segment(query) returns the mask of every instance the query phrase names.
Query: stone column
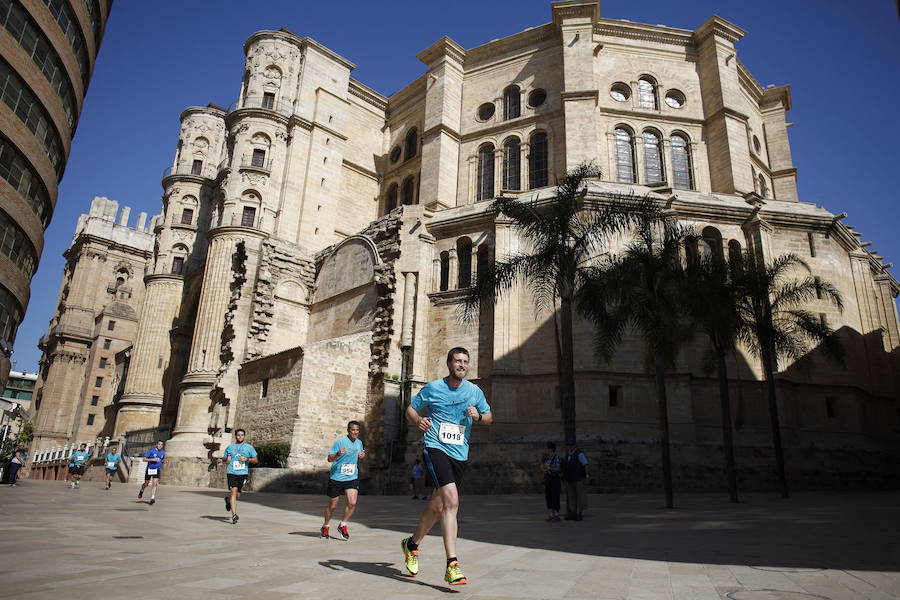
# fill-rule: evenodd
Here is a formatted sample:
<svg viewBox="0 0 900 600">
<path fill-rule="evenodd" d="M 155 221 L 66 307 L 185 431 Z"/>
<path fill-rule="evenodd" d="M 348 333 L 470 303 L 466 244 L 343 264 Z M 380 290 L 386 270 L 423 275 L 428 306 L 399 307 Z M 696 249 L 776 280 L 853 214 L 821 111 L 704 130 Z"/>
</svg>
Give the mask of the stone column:
<svg viewBox="0 0 900 600">
<path fill-rule="evenodd" d="M 403 307 L 401 333 L 401 347 L 409 347 L 413 345 L 413 341 L 415 321 L 415 310 L 418 273 L 412 272 L 404 273 L 404 284 Z"/>
<path fill-rule="evenodd" d="M 158 274 L 145 277 L 145 295 L 124 392 L 118 404 L 113 437 L 119 437 L 127 431 L 158 426 L 160 419 L 160 414 L 164 398 L 164 375 L 171 355 L 170 334 L 180 306 L 183 288 L 183 276 L 174 274 Z"/>
<path fill-rule="evenodd" d="M 450 290 L 458 289 L 458 262 L 457 251 L 455 247 L 449 249 L 449 258 L 448 281 L 447 289 Z"/>
<path fill-rule="evenodd" d="M 440 277 L 441 261 L 439 256 L 433 259 L 433 270 L 432 291 L 439 291 L 440 285 Z"/>
</svg>

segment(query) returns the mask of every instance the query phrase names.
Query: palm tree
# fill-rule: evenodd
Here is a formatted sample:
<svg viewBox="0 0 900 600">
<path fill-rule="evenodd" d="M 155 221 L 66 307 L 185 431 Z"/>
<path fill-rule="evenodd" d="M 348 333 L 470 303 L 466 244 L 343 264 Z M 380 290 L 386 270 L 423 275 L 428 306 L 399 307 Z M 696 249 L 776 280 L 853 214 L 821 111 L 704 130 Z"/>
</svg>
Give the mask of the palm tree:
<svg viewBox="0 0 900 600">
<path fill-rule="evenodd" d="M 683 297 L 692 325 L 708 337 L 711 356 L 717 373 L 720 401 L 726 475 L 730 499 L 734 503 L 738 502 L 737 481 L 732 430 L 727 363 L 727 356 L 736 349 L 740 323 L 737 289 L 731 282 L 730 272 L 741 265 L 730 265 L 723 255 L 715 251 L 702 259 L 688 260 Z"/>
<path fill-rule="evenodd" d="M 611 234 L 626 229 L 630 217 L 614 202 L 603 205 L 585 201 L 587 179 L 600 178 L 600 171 L 591 164 L 582 164 L 570 171 L 557 184 L 555 197 L 525 202 L 506 197 L 498 197 L 491 205 L 493 210 L 509 218 L 518 232 L 530 245 L 529 251 L 498 258 L 479 273 L 462 306 L 462 320 L 473 321 L 484 301 L 492 305 L 518 281 L 524 281 L 532 293 L 538 309 L 552 308 L 559 317 L 554 316 L 559 385 L 566 438 L 576 438 L 576 421 L 573 334 L 573 301 L 576 291 L 583 283 L 590 262 L 604 247 Z"/>
<path fill-rule="evenodd" d="M 778 414 L 775 375 L 778 358 L 797 360 L 808 352 L 812 344 L 821 344 L 827 356 L 838 361 L 843 361 L 843 347 L 831 328 L 804 307 L 819 298 L 842 310 L 843 306 L 841 295 L 833 285 L 808 275 L 801 279 L 793 278 L 793 272 L 797 269 L 810 270 L 808 264 L 794 254 L 786 254 L 776 258 L 768 266 L 755 253 L 747 252 L 740 264 L 731 269 L 733 281 L 739 292 L 737 306 L 740 318 L 739 339 L 749 349 L 760 358 L 767 387 L 769 409 L 781 497 L 788 498 L 788 492 Z"/>
<path fill-rule="evenodd" d="M 658 407 L 664 490 L 666 507 L 674 507 L 669 440 L 668 412 L 665 379 L 667 369 L 674 365 L 679 348 L 690 336 L 681 300 L 684 272 L 681 260 L 681 245 L 690 232 L 678 224 L 675 216 L 646 205 L 634 209 L 638 221 L 634 239 L 621 256 L 611 256 L 608 262 L 591 270 L 587 282 L 579 289 L 578 306 L 595 325 L 597 353 L 602 359 L 609 359 L 621 340 L 627 327 L 631 327 L 640 333 L 655 375 Z"/>
</svg>

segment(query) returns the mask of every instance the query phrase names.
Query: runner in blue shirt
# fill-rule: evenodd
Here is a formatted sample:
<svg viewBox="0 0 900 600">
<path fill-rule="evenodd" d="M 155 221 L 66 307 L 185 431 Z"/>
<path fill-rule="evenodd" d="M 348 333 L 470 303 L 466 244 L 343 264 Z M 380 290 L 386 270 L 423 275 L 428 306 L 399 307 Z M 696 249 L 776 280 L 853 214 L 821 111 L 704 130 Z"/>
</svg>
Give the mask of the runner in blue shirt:
<svg viewBox="0 0 900 600">
<path fill-rule="evenodd" d="M 109 452 L 105 459 L 106 481 L 106 485 L 105 489 L 108 490 L 111 488 L 112 478 L 116 475 L 118 464 L 121 459 L 119 452 Z"/>
<path fill-rule="evenodd" d="M 236 524 L 239 518 L 236 511 L 236 502 L 249 475 L 249 464 L 258 464 L 257 452 L 252 445 L 244 441 L 246 433 L 244 429 L 236 429 L 235 434 L 236 442 L 226 447 L 223 458 L 227 465 L 226 475 L 229 492 L 225 497 L 226 510 L 231 512 L 232 524 Z"/>
<path fill-rule="evenodd" d="M 77 488 L 79 482 L 85 471 L 85 464 L 89 459 L 89 455 L 86 449 L 86 443 L 82 443 L 78 451 L 74 452 L 70 457 L 69 469 L 69 474 L 72 479 L 70 486 L 73 489 Z"/>
<path fill-rule="evenodd" d="M 467 579 L 463 574 L 456 555 L 457 517 L 459 502 L 459 487 L 468 456 L 468 442 L 473 422 L 490 425 L 492 421 L 491 409 L 479 387 L 465 380 L 469 367 L 469 353 L 465 348 L 455 347 L 448 352 L 447 359 L 448 377 L 427 383 L 412 400 L 406 412 L 406 419 L 424 433 L 424 462 L 435 484 L 436 489 L 413 534 L 401 542 L 407 571 L 414 577 L 418 572 L 418 546 L 439 518 L 447 560 L 445 579 L 451 585 L 467 584 Z M 428 416 L 421 416 L 426 410 Z"/>
<path fill-rule="evenodd" d="M 143 492 L 152 480 L 151 499 L 149 503 L 151 505 L 155 504 L 155 495 L 160 478 L 162 465 L 168 462 L 165 458 L 165 451 L 163 450 L 164 442 L 161 440 L 156 443 L 155 448 L 149 449 L 144 456 L 144 461 L 148 463 L 145 473 L 145 480 L 141 487 L 138 495 L 138 499 L 143 498 Z"/>
<path fill-rule="evenodd" d="M 327 457 L 328 462 L 332 463 L 329 480 L 326 493 L 329 498 L 329 502 L 325 510 L 324 523 L 320 530 L 320 537 L 329 538 L 329 522 L 338 504 L 339 496 L 343 493 L 347 498 L 347 504 L 337 530 L 345 540 L 349 539 L 349 533 L 347 529 L 347 522 L 354 511 L 358 496 L 359 483 L 358 478 L 358 460 L 366 457 L 362 442 L 358 438 L 360 431 L 360 424 L 356 421 L 350 421 L 347 426 L 348 435 L 337 440 L 333 445 Z"/>
</svg>

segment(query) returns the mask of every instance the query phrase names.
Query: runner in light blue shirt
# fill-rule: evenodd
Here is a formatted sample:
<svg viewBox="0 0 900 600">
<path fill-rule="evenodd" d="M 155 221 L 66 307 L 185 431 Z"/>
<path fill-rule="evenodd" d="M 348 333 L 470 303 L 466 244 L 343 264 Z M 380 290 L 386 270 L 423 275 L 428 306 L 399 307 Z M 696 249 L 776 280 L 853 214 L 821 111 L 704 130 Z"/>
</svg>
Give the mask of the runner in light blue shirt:
<svg viewBox="0 0 900 600">
<path fill-rule="evenodd" d="M 74 452 L 70 457 L 69 469 L 69 474 L 72 480 L 69 486 L 73 489 L 78 487 L 79 482 L 85 471 L 85 466 L 90 457 L 88 452 L 86 450 L 86 443 L 82 443 L 78 451 Z"/>
<path fill-rule="evenodd" d="M 106 481 L 106 485 L 105 489 L 108 490 L 111 488 L 112 478 L 116 475 L 118 464 L 121 459 L 119 452 L 109 452 L 105 459 Z"/>
<path fill-rule="evenodd" d="M 347 522 L 354 511 L 358 495 L 359 482 L 358 475 L 358 461 L 366 457 L 362 441 L 358 438 L 360 431 L 360 424 L 356 421 L 350 421 L 347 426 L 348 435 L 337 440 L 333 445 L 327 457 L 328 462 L 332 463 L 329 480 L 326 493 L 329 498 L 329 502 L 325 509 L 324 522 L 320 530 L 320 537 L 329 538 L 329 522 L 337 506 L 340 495 L 345 494 L 347 498 L 347 504 L 341 521 L 338 526 L 338 530 L 344 540 L 349 539 L 349 533 L 347 529 Z"/>
<path fill-rule="evenodd" d="M 236 442 L 226 447 L 222 458 L 227 463 L 226 475 L 229 494 L 225 496 L 226 509 L 231 513 L 232 524 L 236 524 L 239 518 L 236 511 L 236 502 L 249 475 L 249 464 L 258 464 L 257 452 L 252 445 L 244 441 L 246 433 L 244 429 L 236 429 L 235 434 Z"/>
</svg>

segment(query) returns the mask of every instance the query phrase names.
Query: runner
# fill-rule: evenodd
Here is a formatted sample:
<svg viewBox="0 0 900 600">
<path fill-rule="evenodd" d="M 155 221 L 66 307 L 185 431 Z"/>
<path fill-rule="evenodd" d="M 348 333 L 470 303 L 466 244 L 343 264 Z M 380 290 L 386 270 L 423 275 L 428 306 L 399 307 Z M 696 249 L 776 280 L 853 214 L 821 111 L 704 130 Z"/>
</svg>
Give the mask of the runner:
<svg viewBox="0 0 900 600">
<path fill-rule="evenodd" d="M 70 486 L 72 489 L 76 489 L 81 478 L 85 471 L 85 464 L 89 458 L 89 454 L 86 450 L 86 443 L 82 443 L 77 451 L 70 456 L 69 473 L 72 479 Z"/>
<path fill-rule="evenodd" d="M 450 350 L 447 356 L 448 377 L 428 383 L 412 400 L 406 412 L 406 419 L 424 433 L 424 462 L 435 483 L 432 499 L 423 513 L 413 534 L 401 541 L 407 571 L 412 577 L 418 574 L 418 546 L 439 518 L 447 561 L 445 580 L 452 585 L 466 584 L 467 580 L 462 571 L 456 554 L 457 516 L 459 504 L 459 487 L 468 456 L 468 441 L 474 420 L 487 426 L 492 423 L 491 409 L 482 392 L 476 385 L 464 380 L 469 368 L 469 353 L 465 348 L 457 347 Z M 429 416 L 422 416 L 422 412 L 427 410 Z"/>
<path fill-rule="evenodd" d="M 366 457 L 362 442 L 359 438 L 360 426 L 357 421 L 350 421 L 347 426 L 348 435 L 337 440 L 333 445 L 327 458 L 328 462 L 332 463 L 330 475 L 326 493 L 330 500 L 325 510 L 323 526 L 320 531 L 320 537 L 329 538 L 329 522 L 337 506 L 340 494 L 345 493 L 347 500 L 347 504 L 337 530 L 345 541 L 350 537 L 347 528 L 347 522 L 354 511 L 358 496 L 359 483 L 358 476 L 358 460 Z"/>
<path fill-rule="evenodd" d="M 138 495 L 138 499 L 143 498 L 143 492 L 150 483 L 152 478 L 151 498 L 149 504 L 151 505 L 155 504 L 155 496 L 161 473 L 162 465 L 168 462 L 165 458 L 165 451 L 163 450 L 164 442 L 160 440 L 156 444 L 155 448 L 149 449 L 144 456 L 144 461 L 148 463 L 145 473 L 145 480 L 141 487 Z"/>
<path fill-rule="evenodd" d="M 222 457 L 228 466 L 226 471 L 229 494 L 225 496 L 226 510 L 230 511 L 232 516 L 232 524 L 236 524 L 239 518 L 236 509 L 236 502 L 248 477 L 249 471 L 249 464 L 258 464 L 257 452 L 251 444 L 245 442 L 245 430 L 238 428 L 235 432 L 236 443 L 229 444 Z"/>
<path fill-rule="evenodd" d="M 105 459 L 106 481 L 106 485 L 105 489 L 108 490 L 111 488 L 112 478 L 116 475 L 118 464 L 121 459 L 119 452 L 109 452 Z"/>
</svg>

